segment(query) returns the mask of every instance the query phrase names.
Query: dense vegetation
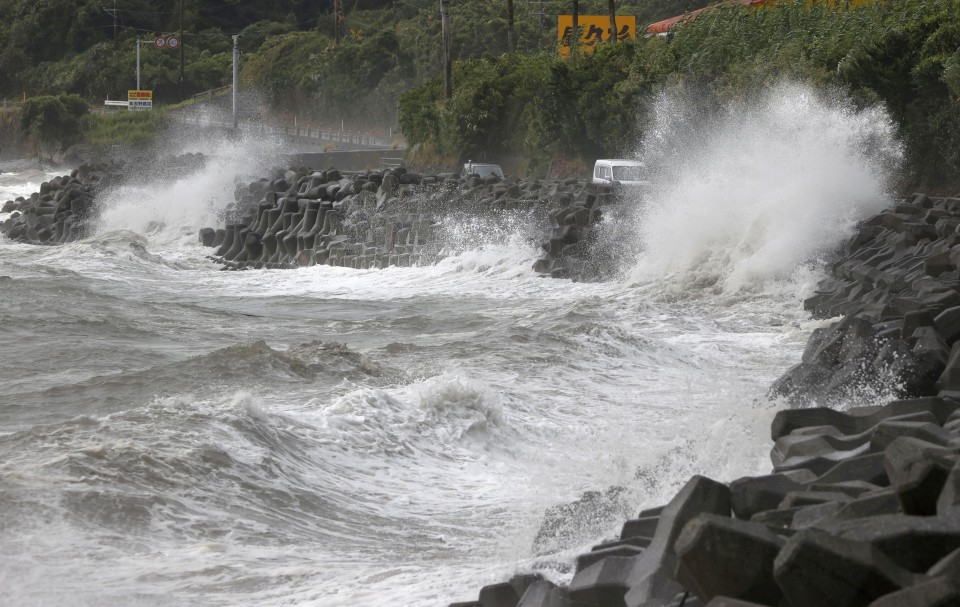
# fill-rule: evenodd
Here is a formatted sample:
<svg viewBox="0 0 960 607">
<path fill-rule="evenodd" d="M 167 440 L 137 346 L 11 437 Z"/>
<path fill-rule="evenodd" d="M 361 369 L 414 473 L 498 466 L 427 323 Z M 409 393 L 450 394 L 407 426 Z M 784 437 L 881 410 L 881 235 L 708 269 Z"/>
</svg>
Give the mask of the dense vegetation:
<svg viewBox="0 0 960 607">
<path fill-rule="evenodd" d="M 277 109 L 333 119 L 358 119 L 385 124 L 395 123 L 398 92 L 439 74 L 440 23 L 437 0 L 343 0 L 345 20 L 341 25 L 341 43 L 334 45 L 333 0 L 223 0 L 213 3 L 185 0 L 172 3 L 161 0 L 0 0 L 0 99 L 74 93 L 94 103 L 126 97 L 126 90 L 135 87 L 136 38 L 142 38 L 142 87 L 152 89 L 157 103 L 177 101 L 192 94 L 230 83 L 232 34 L 239 34 L 243 83 L 262 89 Z M 507 50 L 507 0 L 456 0 L 451 3 L 454 59 L 478 58 L 486 54 L 498 55 Z M 551 49 L 556 37 L 556 14 L 570 11 L 569 0 L 515 0 L 517 49 L 524 52 Z M 637 15 L 639 24 L 662 18 L 705 4 L 707 0 L 617 0 L 619 11 Z M 179 33 L 181 3 L 183 12 L 183 80 L 181 84 L 180 51 L 153 47 L 156 35 Z M 581 12 L 606 12 L 605 0 L 581 0 Z"/>
<path fill-rule="evenodd" d="M 512 153 L 536 160 L 559 156 L 587 159 L 624 153 L 640 138 L 638 114 L 660 90 L 681 85 L 696 91 L 705 108 L 790 75 L 819 85 L 844 87 L 859 103 L 884 102 L 898 123 L 918 176 L 929 182 L 947 182 L 960 174 L 960 0 L 879 0 L 850 11 L 842 0 L 830 3 L 784 0 L 771 8 L 751 9 L 738 6 L 710 11 L 670 35 L 605 46 L 594 53 L 561 61 L 556 54 L 556 14 L 571 12 L 570 0 L 515 0 L 513 48 L 508 48 L 507 0 L 453 0 L 450 4 L 455 93 L 450 101 L 442 100 L 438 0 L 344 0 L 345 19 L 336 45 L 331 0 L 223 0 L 219 4 L 200 1 L 117 0 L 115 6 L 89 0 L 0 0 L 0 99 L 74 94 L 93 104 L 123 96 L 134 84 L 136 38 L 147 40 L 142 51 L 142 80 L 160 105 L 230 82 L 232 34 L 239 33 L 242 86 L 258 88 L 275 111 L 295 113 L 307 119 L 400 126 L 409 143 L 447 159 L 464 155 Z M 707 0 L 617 0 L 618 13 L 636 15 L 639 26 L 711 3 Z M 154 35 L 178 33 L 182 1 L 184 30 L 184 72 L 180 80 L 180 52 L 151 46 Z M 606 0 L 580 0 L 581 14 L 605 14 Z M 79 123 L 106 133 L 110 122 L 86 116 Z M 156 127 L 143 123 L 144 139 Z"/>
<path fill-rule="evenodd" d="M 802 2 L 783 2 L 765 9 L 724 8 L 708 12 L 670 35 L 602 48 L 596 53 L 561 61 L 549 53 L 528 55 L 512 54 L 455 64 L 453 99 L 444 102 L 439 78 L 407 92 L 401 98 L 401 126 L 409 142 L 443 155 L 520 153 L 527 156 L 564 155 L 588 159 L 625 153 L 640 137 L 638 111 L 654 93 L 678 84 L 698 92 L 698 101 L 707 107 L 788 77 L 847 90 L 859 104 L 883 102 L 899 125 L 901 137 L 907 143 L 914 177 L 926 186 L 960 182 L 960 0 L 905 0 L 896 2 L 875 2 L 850 11 Z"/>
</svg>

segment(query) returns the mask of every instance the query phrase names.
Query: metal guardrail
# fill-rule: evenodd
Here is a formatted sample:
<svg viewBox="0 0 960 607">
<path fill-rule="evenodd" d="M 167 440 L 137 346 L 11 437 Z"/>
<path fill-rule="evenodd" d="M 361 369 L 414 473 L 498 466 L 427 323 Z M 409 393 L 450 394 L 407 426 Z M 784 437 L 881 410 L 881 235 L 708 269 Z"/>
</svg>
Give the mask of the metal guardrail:
<svg viewBox="0 0 960 607">
<path fill-rule="evenodd" d="M 403 165 L 404 157 L 388 157 L 384 156 L 380 157 L 379 166 L 381 170 L 388 169 L 397 168 Z"/>
<path fill-rule="evenodd" d="M 344 143 L 367 146 L 390 147 L 391 143 L 388 139 L 361 132 L 356 132 L 327 130 L 316 127 L 289 126 L 285 125 L 282 132 L 299 140 L 310 139 L 333 143 Z"/>
<path fill-rule="evenodd" d="M 388 139 L 360 132 L 354 132 L 327 130 L 315 127 L 283 125 L 252 125 L 248 123 L 244 128 L 260 133 L 286 137 L 293 141 L 303 143 L 313 143 L 319 146 L 342 143 L 374 148 L 392 148 L 394 144 Z M 223 120 L 212 120 L 181 113 L 180 119 L 183 123 L 229 129 L 233 127 L 232 122 Z"/>
<path fill-rule="evenodd" d="M 228 84 L 223 86 L 198 93 L 191 96 L 191 99 L 204 99 L 202 98 L 211 99 L 215 95 L 224 92 L 232 90 L 232 85 Z"/>
</svg>

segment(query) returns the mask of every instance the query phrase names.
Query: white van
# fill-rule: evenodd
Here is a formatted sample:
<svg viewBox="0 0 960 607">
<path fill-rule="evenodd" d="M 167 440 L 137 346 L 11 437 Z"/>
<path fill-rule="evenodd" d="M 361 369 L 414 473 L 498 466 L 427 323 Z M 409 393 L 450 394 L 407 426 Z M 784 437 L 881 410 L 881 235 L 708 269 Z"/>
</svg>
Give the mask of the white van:
<svg viewBox="0 0 960 607">
<path fill-rule="evenodd" d="M 592 183 L 597 184 L 613 185 L 618 184 L 629 186 L 649 186 L 645 164 L 639 161 L 624 159 L 601 159 L 596 161 L 593 173 Z"/>
</svg>

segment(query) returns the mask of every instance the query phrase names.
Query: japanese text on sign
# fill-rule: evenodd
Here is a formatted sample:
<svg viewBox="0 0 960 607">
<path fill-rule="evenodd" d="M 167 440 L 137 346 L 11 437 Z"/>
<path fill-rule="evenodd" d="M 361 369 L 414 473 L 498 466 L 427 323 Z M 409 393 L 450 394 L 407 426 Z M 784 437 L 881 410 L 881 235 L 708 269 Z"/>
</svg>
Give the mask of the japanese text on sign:
<svg viewBox="0 0 960 607">
<path fill-rule="evenodd" d="M 152 110 L 152 90 L 128 90 L 128 109 L 133 111 Z"/>
<path fill-rule="evenodd" d="M 611 40 L 610 20 L 608 15 L 578 15 L 578 27 L 580 31 L 579 44 L 580 49 L 588 52 L 593 51 L 598 44 Z M 560 54 L 565 57 L 569 55 L 573 26 L 573 15 L 558 15 L 558 38 Z M 636 38 L 636 17 L 632 15 L 616 17 L 617 39 Z"/>
</svg>

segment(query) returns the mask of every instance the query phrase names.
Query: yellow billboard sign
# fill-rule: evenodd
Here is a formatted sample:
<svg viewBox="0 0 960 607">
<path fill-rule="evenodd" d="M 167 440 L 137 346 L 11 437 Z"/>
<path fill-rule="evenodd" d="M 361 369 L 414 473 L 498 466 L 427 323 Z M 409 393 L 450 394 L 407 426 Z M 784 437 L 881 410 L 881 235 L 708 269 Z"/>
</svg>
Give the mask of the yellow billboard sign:
<svg viewBox="0 0 960 607">
<path fill-rule="evenodd" d="M 153 95 L 152 90 L 128 90 L 128 109 L 133 110 L 152 110 L 152 99 Z"/>
<path fill-rule="evenodd" d="M 580 33 L 578 46 L 582 51 L 592 52 L 598 44 L 612 40 L 609 15 L 578 15 L 578 27 Z M 560 55 L 565 57 L 569 55 L 573 29 L 573 15 L 558 15 L 558 39 Z M 616 16 L 617 40 L 636 39 L 636 17 L 632 15 L 620 16 Z"/>
</svg>

